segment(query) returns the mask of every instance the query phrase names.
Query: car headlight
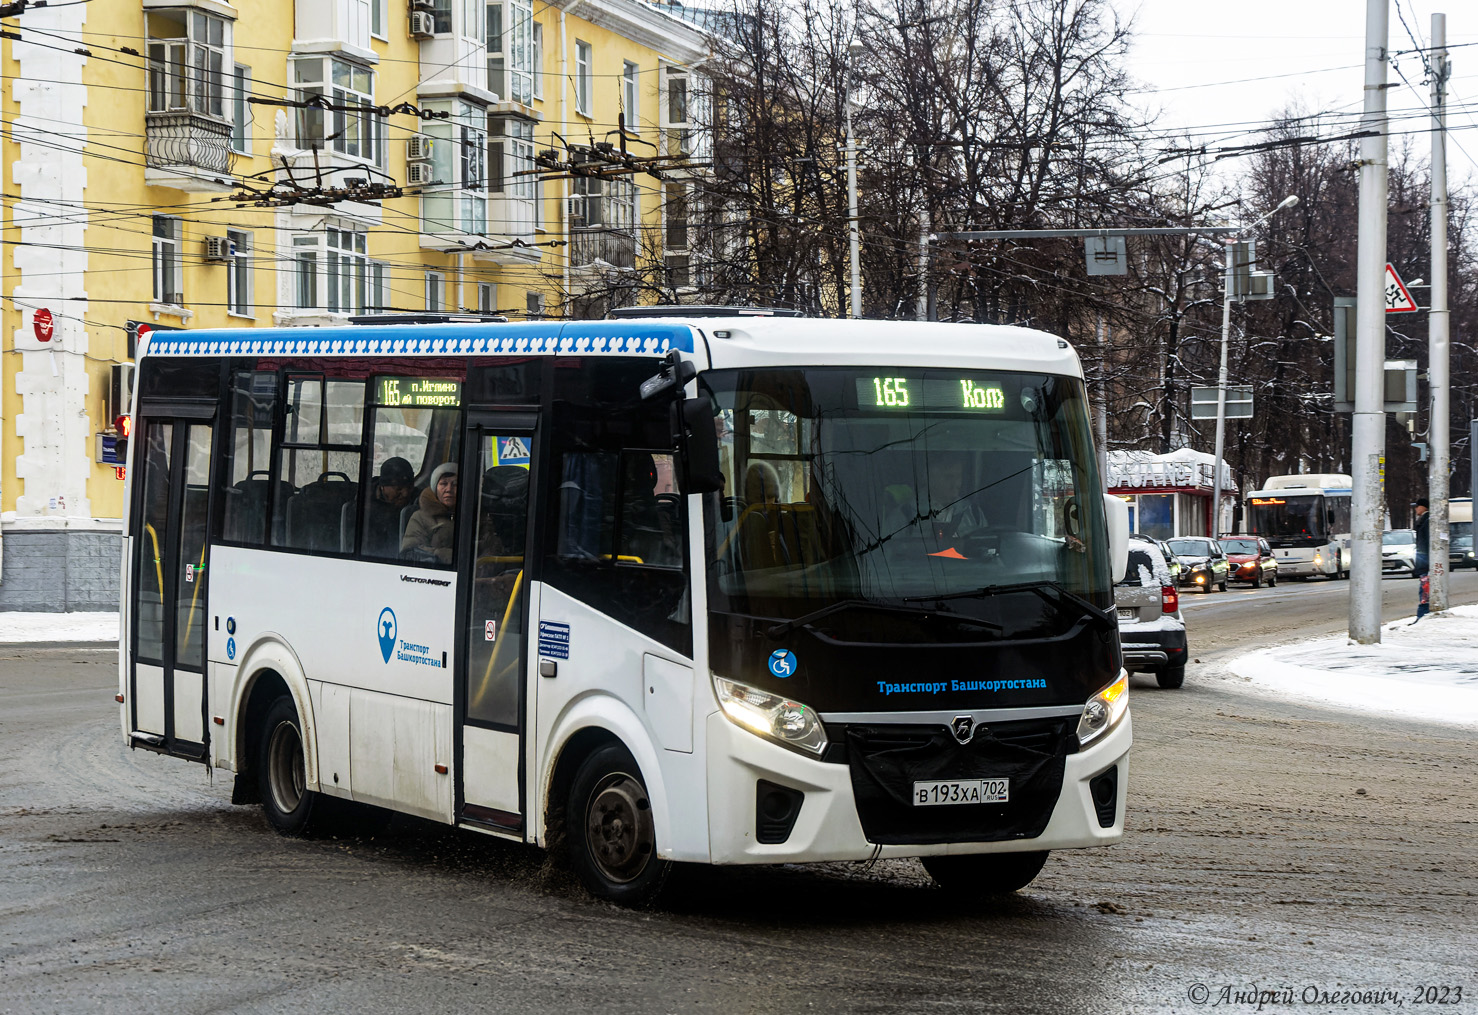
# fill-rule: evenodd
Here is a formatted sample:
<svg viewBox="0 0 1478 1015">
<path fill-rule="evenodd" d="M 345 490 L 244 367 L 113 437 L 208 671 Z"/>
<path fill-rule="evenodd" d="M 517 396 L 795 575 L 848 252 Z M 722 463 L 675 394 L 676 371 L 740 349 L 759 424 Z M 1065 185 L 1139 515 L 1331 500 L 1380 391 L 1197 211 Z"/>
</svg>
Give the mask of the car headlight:
<svg viewBox="0 0 1478 1015">
<path fill-rule="evenodd" d="M 731 721 L 769 740 L 798 751 L 820 756 L 828 745 L 824 727 L 815 711 L 808 706 L 739 682 L 715 676 L 713 680 L 718 699 L 724 713 Z"/>
<path fill-rule="evenodd" d="M 1128 673 L 1122 671 L 1116 680 L 1089 699 L 1081 716 L 1077 734 L 1080 746 L 1085 746 L 1117 725 L 1127 711 L 1128 705 Z"/>
</svg>

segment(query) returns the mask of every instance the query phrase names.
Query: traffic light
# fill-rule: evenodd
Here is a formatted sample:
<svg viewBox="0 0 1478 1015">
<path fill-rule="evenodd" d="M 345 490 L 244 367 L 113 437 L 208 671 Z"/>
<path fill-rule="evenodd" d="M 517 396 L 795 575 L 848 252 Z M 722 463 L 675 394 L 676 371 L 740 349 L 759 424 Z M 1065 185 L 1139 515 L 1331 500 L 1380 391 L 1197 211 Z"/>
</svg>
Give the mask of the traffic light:
<svg viewBox="0 0 1478 1015">
<path fill-rule="evenodd" d="M 126 462 L 129 439 L 131 435 L 132 425 L 131 415 L 125 413 L 116 417 L 113 424 L 117 435 L 116 450 L 116 456 L 120 464 Z"/>
</svg>

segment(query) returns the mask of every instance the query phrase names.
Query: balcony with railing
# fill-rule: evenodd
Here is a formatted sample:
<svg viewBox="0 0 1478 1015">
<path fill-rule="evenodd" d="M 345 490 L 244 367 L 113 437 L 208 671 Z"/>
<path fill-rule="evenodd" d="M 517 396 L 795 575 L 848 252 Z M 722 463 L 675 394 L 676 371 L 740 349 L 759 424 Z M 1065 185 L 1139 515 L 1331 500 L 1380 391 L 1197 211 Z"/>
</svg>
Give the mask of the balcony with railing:
<svg viewBox="0 0 1478 1015">
<path fill-rule="evenodd" d="M 602 267 L 633 268 L 635 264 L 636 240 L 634 231 L 608 228 L 572 228 L 570 232 L 571 254 L 571 264 L 575 267 L 597 266 Z"/>
<path fill-rule="evenodd" d="M 230 163 L 232 124 L 223 118 L 186 110 L 146 113 L 146 182 L 189 192 L 225 192 L 231 190 Z"/>
</svg>

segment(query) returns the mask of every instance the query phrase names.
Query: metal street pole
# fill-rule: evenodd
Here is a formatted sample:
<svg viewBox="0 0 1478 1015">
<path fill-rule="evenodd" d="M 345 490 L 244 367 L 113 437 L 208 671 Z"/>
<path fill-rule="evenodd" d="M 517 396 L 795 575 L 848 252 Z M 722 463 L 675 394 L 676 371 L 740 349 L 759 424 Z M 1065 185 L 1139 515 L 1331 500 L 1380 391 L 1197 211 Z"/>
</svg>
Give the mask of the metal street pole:
<svg viewBox="0 0 1478 1015">
<path fill-rule="evenodd" d="M 852 122 L 852 103 L 853 69 L 856 58 L 865 47 L 857 40 L 849 46 L 846 82 L 847 179 L 849 210 L 850 275 L 851 280 L 850 317 L 860 318 L 861 304 L 860 254 L 856 165 L 856 148 Z"/>
<path fill-rule="evenodd" d="M 1429 516 L 1430 608 L 1434 613 L 1448 609 L 1449 547 L 1449 464 L 1450 448 L 1449 425 L 1450 367 L 1447 244 L 1447 211 L 1448 199 L 1445 158 L 1445 98 L 1449 67 L 1445 41 L 1445 13 L 1433 13 L 1432 24 L 1431 232 L 1432 243 L 1429 324 Z"/>
<path fill-rule="evenodd" d="M 1363 130 L 1368 135 L 1361 139 L 1357 263 L 1357 349 L 1355 407 L 1352 416 L 1352 548 L 1348 636 L 1358 644 L 1375 644 L 1381 641 L 1381 535 L 1383 527 L 1383 459 L 1386 417 L 1384 412 L 1385 306 L 1384 289 L 1387 217 L 1387 130 L 1386 99 L 1388 43 L 1388 0 L 1367 0 Z"/>
</svg>

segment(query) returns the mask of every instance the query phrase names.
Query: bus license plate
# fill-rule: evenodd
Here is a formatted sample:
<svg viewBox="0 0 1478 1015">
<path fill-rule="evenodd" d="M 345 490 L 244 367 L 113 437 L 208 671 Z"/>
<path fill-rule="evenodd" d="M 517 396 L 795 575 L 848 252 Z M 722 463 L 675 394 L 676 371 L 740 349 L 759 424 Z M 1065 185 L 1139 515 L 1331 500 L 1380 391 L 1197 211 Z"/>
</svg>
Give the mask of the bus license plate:
<svg viewBox="0 0 1478 1015">
<path fill-rule="evenodd" d="M 965 804 L 1002 803 L 1009 802 L 1009 778 L 992 779 L 937 781 L 915 781 L 914 786 L 914 804 L 918 806 Z"/>
</svg>

